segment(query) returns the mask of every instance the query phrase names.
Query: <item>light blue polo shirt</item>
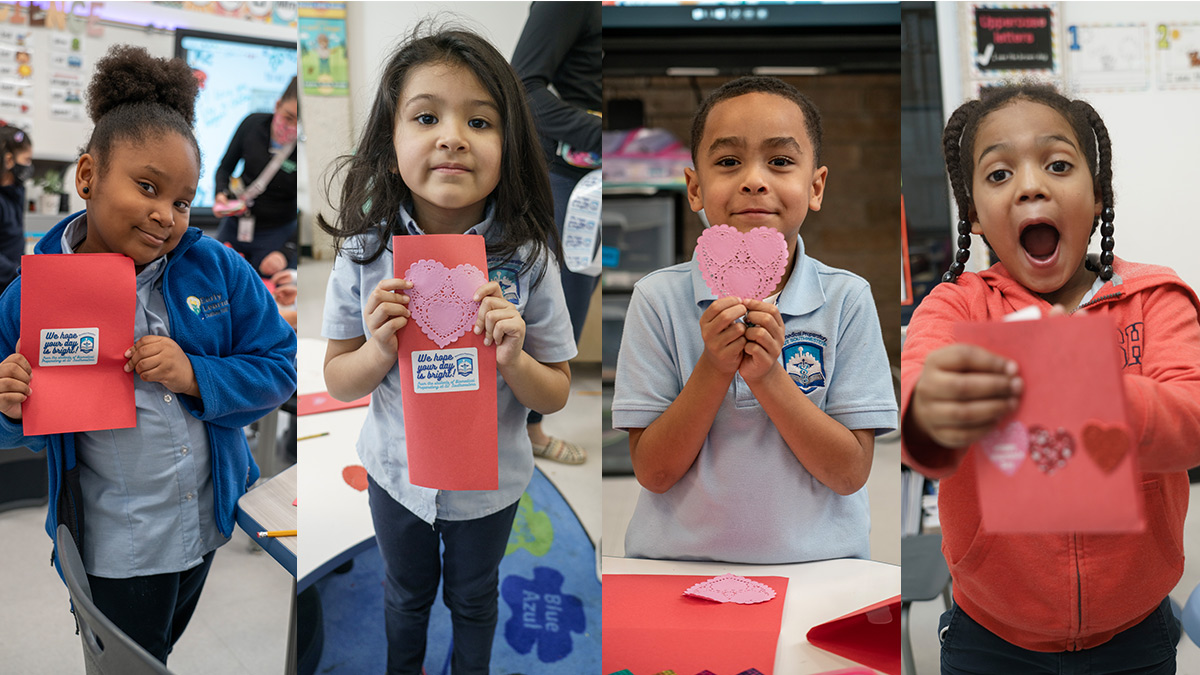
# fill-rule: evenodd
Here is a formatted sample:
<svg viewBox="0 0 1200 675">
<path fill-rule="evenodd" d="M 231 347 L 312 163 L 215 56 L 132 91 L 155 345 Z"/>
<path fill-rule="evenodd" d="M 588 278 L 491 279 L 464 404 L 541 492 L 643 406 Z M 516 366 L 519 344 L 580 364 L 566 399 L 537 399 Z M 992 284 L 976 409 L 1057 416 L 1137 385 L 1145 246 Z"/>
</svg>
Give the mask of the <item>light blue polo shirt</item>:
<svg viewBox="0 0 1200 675">
<path fill-rule="evenodd" d="M 408 475 L 400 376 L 397 363 L 372 394 L 368 414 L 357 443 L 357 451 L 369 475 L 397 501 L 425 522 L 477 519 L 499 511 L 517 501 L 531 480 L 533 469 L 532 449 L 526 429 L 527 409 L 518 400 L 497 372 L 497 403 L 499 459 L 499 489 L 494 491 L 444 491 L 411 485 Z M 576 355 L 572 328 L 561 285 L 558 265 L 555 261 L 538 260 L 529 271 L 520 271 L 527 249 L 503 265 L 489 259 L 489 278 L 499 282 L 506 299 L 515 305 L 527 324 L 524 351 L 541 363 L 565 362 Z M 372 290 L 383 280 L 395 277 L 391 247 L 372 262 L 361 266 L 347 256 L 374 249 L 377 240 L 374 234 L 350 238 L 334 264 L 327 288 L 322 335 L 329 339 L 351 339 L 370 335 L 365 318 L 366 303 Z M 483 221 L 465 232 L 491 239 L 502 225 L 493 223 L 490 206 Z M 424 234 L 406 210 L 402 208 L 399 216 L 409 235 Z M 532 282 L 543 267 L 546 273 L 535 287 Z M 401 330 L 417 329 L 411 324 Z"/>
<path fill-rule="evenodd" d="M 84 507 L 84 547 L 81 556 L 88 574 L 108 578 L 125 578 L 186 571 L 200 564 L 204 556 L 229 540 L 216 527 L 210 447 L 206 425 L 188 412 L 177 395 L 159 383 L 150 383 L 134 377 L 137 427 L 76 433 L 76 449 Z M 135 341 L 147 335 L 170 336 L 170 324 L 162 288 L 166 257 L 161 257 L 144 267 L 136 276 Z M 86 237 L 86 213 L 69 223 L 62 236 L 62 251 L 72 254 Z"/>
<path fill-rule="evenodd" d="M 775 564 L 845 557 L 869 557 L 869 512 L 866 488 L 848 496 L 839 496 L 812 476 L 797 460 L 741 376 L 735 375 L 695 462 L 675 485 L 661 495 L 642 489 L 626 534 L 625 551 L 631 557 Z M 785 344 L 780 357 L 793 381 L 821 410 L 849 429 L 875 429 L 877 434 L 896 428 L 897 410 L 889 364 L 868 282 L 852 273 L 827 266 L 804 255 L 803 241 L 798 238 L 793 272 L 777 301 L 785 326 Z M 715 297 L 707 288 L 695 260 L 648 274 L 635 286 L 626 318 L 618 361 L 613 405 L 613 427 L 620 429 L 645 428 L 658 418 L 679 394 L 704 350 L 698 320 Z"/>
</svg>

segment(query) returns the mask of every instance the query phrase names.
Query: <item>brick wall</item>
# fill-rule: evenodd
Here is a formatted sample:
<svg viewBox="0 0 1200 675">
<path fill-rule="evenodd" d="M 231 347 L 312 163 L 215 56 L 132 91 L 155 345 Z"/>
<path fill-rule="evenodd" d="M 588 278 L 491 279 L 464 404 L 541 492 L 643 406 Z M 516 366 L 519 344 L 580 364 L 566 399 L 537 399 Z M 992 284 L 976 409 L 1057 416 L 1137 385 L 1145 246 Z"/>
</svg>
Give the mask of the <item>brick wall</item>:
<svg viewBox="0 0 1200 675">
<path fill-rule="evenodd" d="M 900 346 L 899 292 L 900 274 L 899 204 L 900 186 L 900 77 L 899 73 L 782 78 L 809 96 L 821 111 L 824 130 L 822 163 L 830 169 L 822 211 L 809 214 L 801 230 L 808 254 L 829 265 L 853 271 L 870 282 L 881 322 L 885 344 L 892 364 L 898 367 Z M 666 128 L 687 144 L 692 116 L 700 100 L 726 78 L 605 77 L 604 99 L 642 99 L 646 126 Z M 699 217 L 685 209 L 682 219 L 684 250 L 678 252 L 686 260 L 702 228 Z"/>
</svg>

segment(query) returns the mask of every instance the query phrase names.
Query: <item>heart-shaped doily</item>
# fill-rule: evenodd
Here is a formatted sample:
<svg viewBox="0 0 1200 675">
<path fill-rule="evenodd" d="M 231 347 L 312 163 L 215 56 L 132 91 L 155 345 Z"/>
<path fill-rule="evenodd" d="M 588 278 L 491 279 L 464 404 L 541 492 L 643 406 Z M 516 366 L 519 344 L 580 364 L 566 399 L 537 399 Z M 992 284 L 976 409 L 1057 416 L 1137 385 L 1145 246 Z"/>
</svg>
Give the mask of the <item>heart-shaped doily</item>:
<svg viewBox="0 0 1200 675">
<path fill-rule="evenodd" d="M 1005 474 L 1011 476 L 1015 474 L 1025 460 L 1029 450 L 1029 436 L 1023 424 L 1015 420 L 997 428 L 987 435 L 980 441 L 983 452 L 991 462 Z"/>
<path fill-rule="evenodd" d="M 730 602 L 741 604 L 754 604 L 763 602 L 773 599 L 776 594 L 772 588 L 762 583 L 732 574 L 724 574 L 696 584 L 684 591 L 684 595 L 708 599 L 723 603 Z"/>
<path fill-rule="evenodd" d="M 1082 435 L 1084 447 L 1095 462 L 1106 473 L 1111 473 L 1122 461 L 1130 445 L 1130 437 L 1128 432 L 1125 428 L 1115 425 L 1107 425 L 1094 421 L 1090 421 L 1085 425 Z"/>
<path fill-rule="evenodd" d="M 760 300 L 772 294 L 785 273 L 788 259 L 787 244 L 781 232 L 768 227 L 758 227 L 744 233 L 728 225 L 716 225 L 705 230 L 698 239 L 696 248 L 699 267 L 703 277 L 710 290 L 718 297 L 732 296 Z"/>
<path fill-rule="evenodd" d="M 1068 431 L 1060 426 L 1054 433 L 1040 426 L 1032 426 L 1029 430 L 1029 455 L 1039 470 L 1049 475 L 1064 467 L 1074 454 L 1075 448 L 1074 440 Z"/>
<path fill-rule="evenodd" d="M 488 280 L 487 275 L 474 266 L 465 263 L 448 270 L 441 262 L 433 260 L 420 260 L 413 263 L 403 277 L 414 284 L 407 292 L 410 298 L 408 306 L 413 319 L 427 337 L 442 348 L 454 342 L 473 327 L 480 305 L 473 300 L 474 292 Z"/>
</svg>

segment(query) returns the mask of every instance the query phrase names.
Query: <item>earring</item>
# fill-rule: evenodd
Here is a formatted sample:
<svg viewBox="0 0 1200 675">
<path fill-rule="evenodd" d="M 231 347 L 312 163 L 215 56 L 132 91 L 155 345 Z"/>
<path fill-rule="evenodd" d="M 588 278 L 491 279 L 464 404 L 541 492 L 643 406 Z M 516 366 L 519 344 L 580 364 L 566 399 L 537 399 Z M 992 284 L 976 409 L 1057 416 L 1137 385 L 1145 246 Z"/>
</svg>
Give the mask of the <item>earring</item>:
<svg viewBox="0 0 1200 675">
<path fill-rule="evenodd" d="M 955 260 L 950 266 L 949 270 L 942 277 L 942 282 L 953 282 L 965 269 L 965 263 L 969 258 L 970 254 L 971 236 L 970 238 L 971 226 L 967 219 L 959 220 L 957 225 L 958 237 L 957 241 L 958 247 L 955 256 Z"/>
<path fill-rule="evenodd" d="M 88 186 L 85 186 L 81 188 L 84 195 L 89 194 L 90 190 Z"/>
<path fill-rule="evenodd" d="M 1102 281 L 1109 281 L 1113 275 L 1113 266 L 1114 257 L 1113 250 L 1115 242 L 1113 237 L 1114 229 L 1113 222 L 1115 215 L 1113 207 L 1106 207 L 1102 210 L 1100 231 L 1102 235 L 1100 261 L 1102 267 L 1099 274 Z"/>
</svg>

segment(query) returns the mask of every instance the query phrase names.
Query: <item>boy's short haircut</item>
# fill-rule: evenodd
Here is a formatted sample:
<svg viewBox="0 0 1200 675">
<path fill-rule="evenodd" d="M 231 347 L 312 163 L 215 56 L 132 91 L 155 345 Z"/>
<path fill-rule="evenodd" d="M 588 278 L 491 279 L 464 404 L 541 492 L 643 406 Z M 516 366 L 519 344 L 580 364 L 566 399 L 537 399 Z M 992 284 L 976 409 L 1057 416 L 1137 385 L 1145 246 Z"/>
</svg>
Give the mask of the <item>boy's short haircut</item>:
<svg viewBox="0 0 1200 675">
<path fill-rule="evenodd" d="M 793 102 L 801 109 L 804 117 L 806 130 L 813 147 L 813 157 L 814 167 L 820 166 L 822 131 L 820 113 L 812 101 L 793 86 L 775 77 L 763 76 L 744 76 L 725 83 L 710 93 L 700 105 L 694 117 L 691 129 L 691 153 L 695 165 L 708 115 L 713 107 L 720 102 L 743 95 L 753 93 L 765 93 L 780 96 Z"/>
</svg>

